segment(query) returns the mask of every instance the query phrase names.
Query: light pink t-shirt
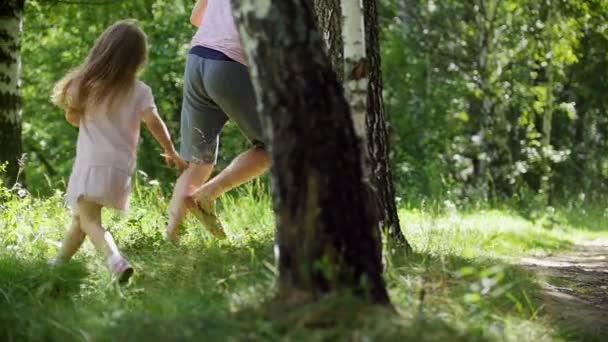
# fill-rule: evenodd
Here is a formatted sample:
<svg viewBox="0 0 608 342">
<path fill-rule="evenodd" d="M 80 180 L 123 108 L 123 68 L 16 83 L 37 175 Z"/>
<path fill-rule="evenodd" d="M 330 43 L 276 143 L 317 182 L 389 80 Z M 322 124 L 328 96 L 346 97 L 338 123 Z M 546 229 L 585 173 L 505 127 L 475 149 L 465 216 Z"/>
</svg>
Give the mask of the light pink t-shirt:
<svg viewBox="0 0 608 342">
<path fill-rule="evenodd" d="M 138 81 L 131 93 L 122 102 L 115 105 L 113 109 L 109 109 L 107 103 L 86 109 L 80 120 L 76 157 L 66 192 L 66 201 L 72 208 L 76 208 L 81 198 L 124 211 L 128 210 L 131 187 L 131 176 L 136 164 L 136 153 L 139 140 L 142 115 L 146 109 L 157 110 L 150 88 L 142 82 Z"/>
<path fill-rule="evenodd" d="M 131 171 L 135 166 L 136 153 L 140 135 L 140 129 L 142 118 L 142 114 L 147 108 L 157 111 L 151 90 L 148 86 L 141 81 L 137 81 L 132 96 L 127 97 L 112 110 L 108 110 L 107 105 L 101 105 L 96 108 L 88 109 L 81 119 L 77 147 L 77 161 L 84 162 L 89 165 L 103 165 L 116 167 Z"/>
<path fill-rule="evenodd" d="M 222 52 L 230 58 L 242 64 L 247 65 L 246 58 L 241 43 L 241 37 L 235 24 L 231 9 L 230 0 L 209 0 L 207 6 L 202 22 L 192 40 L 192 46 L 201 46 L 213 49 Z"/>
</svg>

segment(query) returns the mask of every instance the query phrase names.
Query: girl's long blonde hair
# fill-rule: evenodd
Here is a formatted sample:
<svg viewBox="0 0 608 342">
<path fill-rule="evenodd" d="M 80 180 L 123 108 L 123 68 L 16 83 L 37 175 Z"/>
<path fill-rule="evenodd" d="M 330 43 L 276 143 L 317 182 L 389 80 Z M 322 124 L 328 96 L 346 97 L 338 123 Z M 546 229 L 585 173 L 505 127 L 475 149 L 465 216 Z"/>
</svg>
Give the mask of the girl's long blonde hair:
<svg viewBox="0 0 608 342">
<path fill-rule="evenodd" d="M 107 28 L 95 43 L 84 63 L 69 73 L 54 86 L 51 98 L 53 103 L 65 109 L 69 108 L 77 110 L 82 113 L 87 107 L 97 105 L 107 100 L 110 107 L 124 98 L 133 88 L 137 79 L 137 72 L 145 63 L 147 59 L 147 46 L 145 34 L 134 20 L 122 20 Z"/>
</svg>

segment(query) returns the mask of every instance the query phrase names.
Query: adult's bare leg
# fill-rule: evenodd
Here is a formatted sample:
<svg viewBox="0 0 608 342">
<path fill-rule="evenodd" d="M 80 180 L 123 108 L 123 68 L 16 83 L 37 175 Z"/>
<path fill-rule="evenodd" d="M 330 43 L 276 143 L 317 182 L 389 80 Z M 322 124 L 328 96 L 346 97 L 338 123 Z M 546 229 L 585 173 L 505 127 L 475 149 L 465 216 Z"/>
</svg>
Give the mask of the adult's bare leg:
<svg viewBox="0 0 608 342">
<path fill-rule="evenodd" d="M 168 212 L 169 220 L 166 230 L 166 239 L 171 241 L 178 242 L 179 228 L 182 223 L 187 212 L 184 202 L 187 196 L 195 191 L 209 179 L 213 169 L 213 164 L 209 163 L 203 164 L 199 164 L 191 163 L 187 169 L 181 174 L 176 183 L 170 203 Z"/>
<path fill-rule="evenodd" d="M 194 192 L 188 200 L 191 206 L 192 201 L 201 203 L 204 207 L 214 201 L 224 193 L 260 176 L 264 174 L 269 168 L 270 160 L 268 153 L 262 147 L 254 147 L 238 155 L 225 169 Z"/>
</svg>

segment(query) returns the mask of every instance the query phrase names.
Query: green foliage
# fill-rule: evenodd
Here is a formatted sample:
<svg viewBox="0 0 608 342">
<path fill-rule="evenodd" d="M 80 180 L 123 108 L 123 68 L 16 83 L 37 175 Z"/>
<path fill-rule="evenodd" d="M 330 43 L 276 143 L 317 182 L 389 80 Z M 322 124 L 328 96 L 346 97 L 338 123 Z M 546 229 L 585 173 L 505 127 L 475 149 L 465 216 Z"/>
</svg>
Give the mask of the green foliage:
<svg viewBox="0 0 608 342">
<path fill-rule="evenodd" d="M 606 1 L 567 1 L 497 0 L 457 1 L 414 0 L 383 2 L 384 63 L 388 105 L 393 135 L 393 153 L 397 183 L 409 199 L 424 197 L 480 200 L 506 198 L 543 203 L 552 198 L 562 199 L 580 195 L 588 200 L 606 193 L 606 179 L 608 118 L 606 112 L 608 84 L 605 72 L 608 56 L 604 53 L 608 47 L 608 32 L 605 25 L 608 9 Z"/>
</svg>

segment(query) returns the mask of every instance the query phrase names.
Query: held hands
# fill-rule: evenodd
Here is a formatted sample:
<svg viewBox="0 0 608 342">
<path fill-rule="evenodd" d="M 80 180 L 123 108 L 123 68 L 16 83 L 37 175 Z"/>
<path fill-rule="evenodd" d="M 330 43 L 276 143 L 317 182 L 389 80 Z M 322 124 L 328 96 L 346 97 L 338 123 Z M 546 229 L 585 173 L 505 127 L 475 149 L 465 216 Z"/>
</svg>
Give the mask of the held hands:
<svg viewBox="0 0 608 342">
<path fill-rule="evenodd" d="M 163 157 L 165 158 L 167 164 L 170 168 L 174 168 L 174 167 L 181 171 L 185 170 L 188 166 L 188 163 L 181 158 L 178 154 L 174 148 L 167 150 L 163 153 Z"/>
</svg>

